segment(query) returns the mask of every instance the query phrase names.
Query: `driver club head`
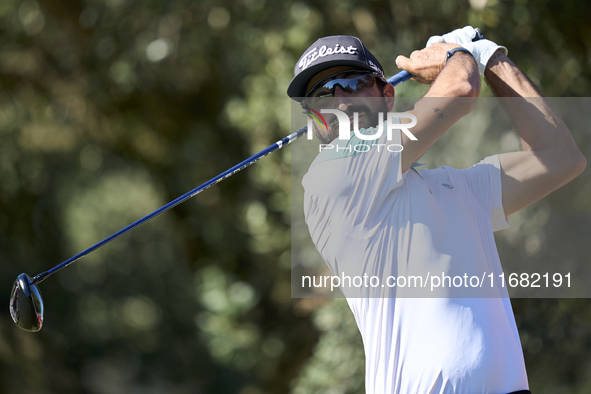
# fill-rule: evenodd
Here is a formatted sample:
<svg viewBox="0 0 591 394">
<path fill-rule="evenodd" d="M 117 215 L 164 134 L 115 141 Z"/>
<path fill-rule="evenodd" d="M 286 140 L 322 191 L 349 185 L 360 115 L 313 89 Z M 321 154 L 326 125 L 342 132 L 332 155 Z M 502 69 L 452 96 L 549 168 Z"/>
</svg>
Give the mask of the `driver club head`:
<svg viewBox="0 0 591 394">
<path fill-rule="evenodd" d="M 41 329 L 43 321 L 44 306 L 40 291 L 36 285 L 32 284 L 32 279 L 27 274 L 23 273 L 17 277 L 14 283 L 11 294 L 10 303 L 10 313 L 13 320 L 17 326 L 26 331 L 35 332 Z"/>
</svg>

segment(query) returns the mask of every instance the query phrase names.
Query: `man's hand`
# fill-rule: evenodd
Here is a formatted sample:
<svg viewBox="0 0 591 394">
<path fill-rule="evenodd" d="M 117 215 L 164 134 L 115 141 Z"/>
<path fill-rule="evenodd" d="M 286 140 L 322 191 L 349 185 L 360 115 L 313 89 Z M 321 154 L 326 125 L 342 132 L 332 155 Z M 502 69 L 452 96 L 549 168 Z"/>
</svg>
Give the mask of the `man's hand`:
<svg viewBox="0 0 591 394">
<path fill-rule="evenodd" d="M 430 46 L 424 49 L 415 51 L 411 53 L 410 58 L 401 55 L 396 58 L 396 65 L 400 68 L 405 70 L 414 75 L 412 79 L 425 84 L 431 84 L 436 78 L 442 70 L 446 62 L 447 56 L 447 52 L 459 46 L 460 45 L 445 43 L 439 43 Z"/>
<path fill-rule="evenodd" d="M 442 43 L 452 43 L 459 44 L 470 51 L 478 63 L 479 70 L 481 75 L 484 75 L 486 67 L 492 55 L 498 50 L 502 51 L 506 56 L 508 52 L 506 47 L 497 45 L 497 44 L 489 40 L 483 39 L 476 41 L 472 41 L 477 35 L 476 30 L 471 26 L 467 26 L 463 28 L 455 30 L 442 36 L 431 36 L 427 42 L 426 47 L 430 47 Z"/>
</svg>

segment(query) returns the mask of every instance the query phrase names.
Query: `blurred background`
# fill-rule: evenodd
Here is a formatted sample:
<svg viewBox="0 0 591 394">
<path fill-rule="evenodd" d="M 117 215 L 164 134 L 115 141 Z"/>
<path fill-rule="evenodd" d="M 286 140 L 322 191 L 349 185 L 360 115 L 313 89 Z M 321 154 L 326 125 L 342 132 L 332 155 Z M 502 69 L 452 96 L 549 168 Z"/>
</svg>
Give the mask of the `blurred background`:
<svg viewBox="0 0 591 394">
<path fill-rule="evenodd" d="M 361 339 L 345 300 L 290 298 L 290 148 L 284 149 L 102 248 L 40 285 L 45 302 L 45 327 L 38 333 L 23 332 L 12 323 L 7 307 L 13 280 L 23 271 L 33 276 L 63 261 L 290 133 L 290 103 L 285 93 L 298 57 L 312 42 L 322 35 L 345 34 L 359 36 L 378 58 L 390 76 L 397 72 L 395 56 L 423 47 L 428 37 L 470 24 L 481 27 L 487 37 L 509 47 L 509 55 L 548 96 L 584 98 L 591 89 L 591 3 L 583 1 L 469 0 L 362 1 L 178 0 L 158 1 L 104 0 L 2 0 L 0 8 L 0 290 L 0 392 L 5 393 L 348 393 L 364 392 L 364 361 Z M 587 299 L 513 299 L 513 304 L 526 358 L 533 393 L 591 393 L 591 301 Z M 512 228 L 496 235 L 502 261 L 552 259 L 558 266 L 589 263 L 591 227 L 591 171 L 589 167 L 577 180 L 509 220 Z M 579 126 L 572 135 L 591 162 L 591 132 Z M 397 87 L 397 96 L 420 96 L 427 88 L 412 81 Z M 442 165 L 440 153 L 455 142 L 452 137 L 435 147 L 429 163 Z"/>
</svg>

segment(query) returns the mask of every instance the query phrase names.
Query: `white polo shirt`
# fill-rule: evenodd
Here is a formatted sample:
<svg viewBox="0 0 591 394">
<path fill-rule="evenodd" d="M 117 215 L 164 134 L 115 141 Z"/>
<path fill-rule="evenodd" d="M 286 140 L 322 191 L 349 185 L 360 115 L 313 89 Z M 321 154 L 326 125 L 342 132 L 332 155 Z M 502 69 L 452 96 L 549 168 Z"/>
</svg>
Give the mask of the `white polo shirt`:
<svg viewBox="0 0 591 394">
<path fill-rule="evenodd" d="M 497 278 L 502 271 L 492 232 L 508 226 L 502 207 L 499 158 L 493 155 L 468 169 L 442 168 L 401 173 L 401 154 L 388 151 L 387 145 L 400 144 L 399 132 L 394 141 L 387 141 L 385 135 L 369 150 L 358 148 L 363 142 L 354 136 L 348 141 L 337 141 L 341 149 L 325 150 L 319 154 L 302 181 L 305 190 L 304 214 L 313 241 L 334 276 L 376 276 L 382 285 L 343 289 L 363 339 L 366 358 L 366 390 L 367 394 L 462 393 L 507 393 L 528 388 L 524 359 L 511 305 L 505 288 L 492 287 L 487 280 Z M 480 298 L 474 293 L 462 293 L 467 289 L 442 286 L 428 292 L 434 275 L 441 277 L 483 277 L 486 290 Z M 388 276 L 398 278 L 420 277 L 428 284 L 426 289 L 383 285 Z"/>
</svg>

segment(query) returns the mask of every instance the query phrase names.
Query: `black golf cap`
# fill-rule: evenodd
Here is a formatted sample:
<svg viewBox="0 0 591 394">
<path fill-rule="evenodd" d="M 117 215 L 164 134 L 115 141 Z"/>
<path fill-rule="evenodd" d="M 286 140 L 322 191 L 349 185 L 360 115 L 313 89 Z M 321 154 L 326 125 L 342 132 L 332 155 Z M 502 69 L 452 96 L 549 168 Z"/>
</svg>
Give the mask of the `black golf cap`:
<svg viewBox="0 0 591 394">
<path fill-rule="evenodd" d="M 373 71 L 385 75 L 381 65 L 378 61 L 357 37 L 341 35 L 321 38 L 309 47 L 300 58 L 294 69 L 294 77 L 290 83 L 287 90 L 288 96 L 295 99 L 304 97 L 306 92 L 306 88 L 311 78 L 322 70 L 336 66 L 351 66 L 355 69 L 365 69 L 369 71 Z"/>
</svg>

